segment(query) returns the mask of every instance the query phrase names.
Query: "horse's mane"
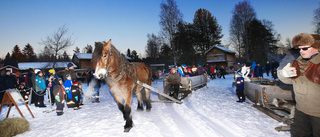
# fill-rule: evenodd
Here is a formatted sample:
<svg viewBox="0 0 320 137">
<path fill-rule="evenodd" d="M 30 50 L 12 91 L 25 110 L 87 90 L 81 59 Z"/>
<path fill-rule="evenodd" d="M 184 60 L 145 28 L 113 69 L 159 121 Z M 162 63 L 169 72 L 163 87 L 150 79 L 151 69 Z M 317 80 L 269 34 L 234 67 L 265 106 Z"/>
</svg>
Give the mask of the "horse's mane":
<svg viewBox="0 0 320 137">
<path fill-rule="evenodd" d="M 102 52 L 104 47 L 102 42 L 96 42 L 95 44 L 95 48 L 93 53 L 92 56 L 92 60 L 93 64 L 98 64 L 96 63 L 100 61 Z"/>
<path fill-rule="evenodd" d="M 97 42 L 95 43 L 95 47 L 92 57 L 92 62 L 95 64 L 97 64 L 98 61 L 100 61 L 102 52 L 104 49 L 104 45 L 106 42 L 104 41 L 102 42 Z M 118 56 L 120 59 L 122 55 L 114 46 L 114 45 L 111 44 L 110 46 L 111 46 L 110 48 L 111 52 L 115 52 Z M 128 61 L 126 60 L 125 60 L 126 62 Z"/>
</svg>

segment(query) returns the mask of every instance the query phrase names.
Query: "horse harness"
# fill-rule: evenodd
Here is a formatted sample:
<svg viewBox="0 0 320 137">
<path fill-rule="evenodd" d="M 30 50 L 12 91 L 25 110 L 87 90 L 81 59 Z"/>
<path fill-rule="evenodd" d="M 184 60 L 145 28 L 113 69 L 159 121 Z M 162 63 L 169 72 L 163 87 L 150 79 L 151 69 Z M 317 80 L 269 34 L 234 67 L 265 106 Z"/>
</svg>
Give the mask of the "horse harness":
<svg viewBox="0 0 320 137">
<path fill-rule="evenodd" d="M 131 63 L 129 63 L 126 59 L 124 55 L 119 53 L 120 57 L 119 57 L 121 62 L 120 66 L 121 67 L 114 70 L 110 71 L 109 70 L 110 67 L 107 67 L 107 69 L 108 75 L 105 77 L 110 77 L 111 74 L 118 70 L 119 70 L 119 71 L 115 77 L 114 77 L 112 81 L 117 82 L 121 79 L 122 79 L 124 75 L 123 76 L 123 72 L 133 79 L 135 84 L 134 88 L 133 88 L 132 92 L 135 91 L 136 91 L 137 86 L 137 82 L 139 78 L 138 72 L 137 70 L 137 66 L 135 64 Z M 131 66 L 133 67 L 135 72 L 136 72 L 136 77 L 133 76 L 135 75 L 131 73 L 127 67 L 129 66 Z M 111 63 L 112 62 L 114 61 L 112 57 L 110 62 L 109 63 L 109 59 L 107 59 L 107 64 Z M 109 50 L 108 52 L 109 56 L 112 56 L 112 53 L 110 49 Z M 101 67 L 103 66 L 98 66 Z"/>
</svg>

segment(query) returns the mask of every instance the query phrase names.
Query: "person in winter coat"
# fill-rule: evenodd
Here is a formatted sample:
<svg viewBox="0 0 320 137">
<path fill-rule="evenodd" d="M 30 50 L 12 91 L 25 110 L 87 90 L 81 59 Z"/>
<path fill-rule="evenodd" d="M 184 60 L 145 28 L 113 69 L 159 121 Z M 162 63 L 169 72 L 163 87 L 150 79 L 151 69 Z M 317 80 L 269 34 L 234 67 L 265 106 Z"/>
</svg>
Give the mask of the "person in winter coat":
<svg viewBox="0 0 320 137">
<path fill-rule="evenodd" d="M 17 82 L 17 85 L 19 85 L 23 82 L 25 82 L 25 80 L 23 76 L 23 74 L 22 76 L 20 72 L 16 72 L 15 74 L 15 78 Z"/>
<path fill-rule="evenodd" d="M 1 104 L 5 91 L 6 90 L 11 89 L 18 88 L 18 86 L 17 82 L 15 78 L 11 73 L 11 71 L 7 70 L 5 71 L 5 75 L 3 76 L 0 84 L 2 85 L 1 87 L 2 89 L 0 93 L 0 102 Z"/>
<path fill-rule="evenodd" d="M 68 73 L 70 75 L 72 80 L 75 81 L 77 81 L 77 78 L 75 74 L 76 74 L 74 71 L 74 65 L 72 63 L 68 63 L 67 68 L 64 72 L 63 75 L 63 80 L 66 81 L 67 79 L 66 75 L 67 77 Z"/>
<path fill-rule="evenodd" d="M 215 69 L 211 64 L 210 67 L 211 73 L 210 77 L 211 79 L 215 79 Z"/>
<path fill-rule="evenodd" d="M 48 76 L 46 78 L 46 84 L 49 89 L 50 89 L 51 105 L 54 105 L 55 101 L 55 99 L 53 93 L 53 88 L 55 84 L 57 78 L 59 78 L 59 76 L 57 76 L 54 69 L 51 69 L 47 72 L 49 72 Z"/>
<path fill-rule="evenodd" d="M 82 84 L 80 83 L 77 85 L 79 86 L 80 96 L 80 100 L 79 105 L 84 105 L 83 102 L 83 98 L 84 94 L 82 88 Z"/>
<path fill-rule="evenodd" d="M 45 79 L 43 75 L 42 71 L 38 71 L 40 72 L 37 72 L 35 80 L 35 84 L 36 98 L 37 98 L 36 101 L 35 106 L 42 107 L 46 107 L 46 105 L 44 103 L 44 97 L 46 89 L 47 88 L 45 83 Z"/>
<path fill-rule="evenodd" d="M 67 107 L 69 108 L 73 108 L 73 107 L 75 103 L 75 102 L 72 101 L 72 96 L 71 87 L 73 84 L 71 77 L 71 75 L 69 74 L 67 74 L 66 79 L 64 83 L 64 85 L 66 92 L 66 97 Z"/>
<path fill-rule="evenodd" d="M 277 77 L 277 68 L 279 67 L 279 63 L 273 59 L 272 58 L 271 67 L 271 74 L 274 79 L 278 78 Z"/>
<path fill-rule="evenodd" d="M 219 78 L 223 77 L 225 79 L 226 70 L 225 70 L 224 66 L 221 66 L 220 69 L 220 77 Z"/>
<path fill-rule="evenodd" d="M 96 81 L 92 83 L 95 85 L 93 85 L 94 91 L 94 93 L 92 97 L 92 103 L 100 103 L 99 98 L 99 94 L 101 86 L 102 81 L 97 79 L 96 80 L 94 76 L 92 79 L 92 80 Z"/>
<path fill-rule="evenodd" d="M 267 61 L 265 67 L 266 75 L 269 76 L 269 74 L 271 67 L 269 61 Z"/>
<path fill-rule="evenodd" d="M 245 81 L 243 77 L 239 75 L 237 75 L 236 84 L 236 93 L 238 97 L 238 99 L 240 100 L 236 101 L 241 103 L 245 101 L 244 88 L 244 83 Z"/>
<path fill-rule="evenodd" d="M 293 45 L 300 50 L 300 56 L 292 62 L 292 67 L 290 62 L 285 67 L 277 69 L 278 79 L 287 84 L 293 84 L 293 88 L 295 96 L 296 106 L 294 118 L 294 122 L 291 126 L 291 133 L 293 137 L 297 137 L 308 136 L 308 137 L 315 136 L 320 136 L 320 91 L 320 41 L 320 35 L 312 35 L 303 33 L 295 36 L 292 40 Z"/>
<path fill-rule="evenodd" d="M 261 63 L 257 63 L 257 64 L 254 70 L 254 77 L 258 77 L 263 78 L 263 69 L 261 65 L 259 64 Z"/>
<path fill-rule="evenodd" d="M 181 77 L 177 74 L 177 70 L 176 68 L 172 68 L 171 70 L 172 74 L 169 75 L 167 79 L 167 81 L 170 83 L 166 85 L 164 92 L 166 94 L 170 93 L 170 89 L 173 87 L 174 92 L 172 92 L 174 93 L 169 95 L 172 96 L 177 99 L 179 92 L 179 88 L 181 80 Z M 161 96 L 160 98 L 163 100 L 165 100 L 165 98 Z"/>
<path fill-rule="evenodd" d="M 257 67 L 257 65 L 255 61 L 253 61 L 251 67 L 251 71 L 253 78 L 255 75 L 255 70 L 254 72 L 256 65 Z"/>
<path fill-rule="evenodd" d="M 79 87 L 79 82 L 74 82 L 72 86 L 71 87 L 72 97 L 72 101 L 75 103 L 73 107 L 74 107 L 74 110 L 76 110 L 80 109 L 80 103 L 81 95 Z"/>
<path fill-rule="evenodd" d="M 23 98 L 24 98 L 24 99 L 27 103 L 29 100 L 30 91 L 26 86 L 25 82 L 22 82 L 19 87 L 18 90 Z"/>
<path fill-rule="evenodd" d="M 197 69 L 197 75 L 203 75 L 204 71 L 202 66 L 200 64 Z"/>
<path fill-rule="evenodd" d="M 54 85 L 53 90 L 53 94 L 56 101 L 55 100 L 56 104 L 56 107 L 57 105 L 56 110 L 57 116 L 59 116 L 63 115 L 63 111 L 65 100 L 65 94 L 66 92 L 63 86 L 63 82 L 61 78 L 57 78 L 55 81 L 56 84 Z"/>
</svg>

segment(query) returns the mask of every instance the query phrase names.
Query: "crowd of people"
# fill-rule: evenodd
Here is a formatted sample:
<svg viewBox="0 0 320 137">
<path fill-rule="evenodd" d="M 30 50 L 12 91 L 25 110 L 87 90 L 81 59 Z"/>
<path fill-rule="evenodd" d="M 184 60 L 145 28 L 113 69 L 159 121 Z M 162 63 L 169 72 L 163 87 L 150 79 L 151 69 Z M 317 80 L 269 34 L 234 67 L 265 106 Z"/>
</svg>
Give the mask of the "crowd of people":
<svg viewBox="0 0 320 137">
<path fill-rule="evenodd" d="M 180 77 L 189 77 L 201 75 L 207 75 L 211 78 L 209 79 L 215 79 L 216 77 L 221 78 L 222 76 L 225 80 L 225 74 L 226 76 L 227 72 L 224 66 L 221 65 L 218 69 L 216 65 L 211 65 L 207 64 L 202 66 L 200 65 L 199 64 L 197 68 L 195 65 L 191 66 L 189 66 L 182 64 L 184 65 L 180 65 L 173 67 L 176 69 L 177 73 Z M 170 68 L 170 74 L 172 74 L 172 70 Z"/>
<path fill-rule="evenodd" d="M 69 108 L 76 110 L 80 109 L 83 104 L 83 93 L 81 81 L 80 83 L 74 71 L 74 67 L 72 63 L 68 63 L 66 70 L 64 71 L 62 75 L 58 76 L 55 70 L 53 69 L 48 70 L 47 75 L 40 69 L 29 69 L 29 71 L 26 78 L 20 76 L 20 72 L 16 72 L 14 76 L 11 71 L 7 70 L 4 75 L 0 77 L 0 103 L 2 102 L 3 96 L 6 90 L 11 89 L 16 89 L 20 92 L 22 96 L 25 101 L 36 106 L 40 108 L 47 107 L 44 102 L 44 98 L 46 94 L 47 94 L 50 105 L 56 104 L 56 111 L 58 116 L 63 115 L 63 109 L 65 105 Z M 95 89 L 95 93 L 93 101 L 95 103 L 99 103 L 99 94 L 100 86 L 101 82 L 96 82 Z M 92 75 L 88 75 L 88 84 L 92 78 L 94 78 L 92 73 L 89 73 Z"/>
</svg>

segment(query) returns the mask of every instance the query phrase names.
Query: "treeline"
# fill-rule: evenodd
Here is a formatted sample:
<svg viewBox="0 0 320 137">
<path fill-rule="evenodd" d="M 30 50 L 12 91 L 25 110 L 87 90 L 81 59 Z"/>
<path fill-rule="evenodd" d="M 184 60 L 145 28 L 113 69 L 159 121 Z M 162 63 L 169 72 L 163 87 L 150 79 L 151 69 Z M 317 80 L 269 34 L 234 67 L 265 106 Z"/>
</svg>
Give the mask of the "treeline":
<svg viewBox="0 0 320 137">
<path fill-rule="evenodd" d="M 22 51 L 18 45 L 15 45 L 11 53 L 11 54 L 8 52 L 5 57 L 4 59 L 0 59 L 1 62 L 4 66 L 9 65 L 17 67 L 19 62 L 57 62 L 61 61 L 62 62 L 66 62 L 71 61 L 70 55 L 71 56 L 72 56 L 65 51 L 60 55 L 57 56 L 57 58 L 55 58 L 54 51 L 49 49 L 46 45 L 43 50 L 38 54 L 37 55 L 34 51 L 34 48 L 28 43 L 29 44 L 25 45 Z M 92 53 L 93 50 L 91 45 L 87 45 L 82 51 L 82 53 Z M 77 46 L 74 51 L 74 53 L 80 53 L 80 50 Z"/>
<path fill-rule="evenodd" d="M 237 52 L 236 56 L 239 63 L 257 61 L 263 64 L 268 60 L 281 58 L 288 48 L 290 48 L 290 41 L 285 45 L 280 42 L 281 36 L 274 29 L 274 24 L 270 21 L 263 19 L 264 20 L 259 20 L 254 9 L 250 4 L 249 1 L 242 1 L 236 4 L 232 12 L 233 13 L 232 18 L 230 21 L 230 36 L 227 43 L 224 45 L 221 44 L 221 40 L 223 36 L 222 32 L 222 28 L 217 19 L 210 11 L 201 8 L 196 11 L 192 23 L 190 23 L 183 21 L 182 14 L 174 0 L 167 0 L 161 3 L 160 23 L 161 29 L 158 35 L 154 34 L 147 34 L 148 39 L 146 49 L 146 60 L 149 62 L 171 64 L 188 64 L 190 65 L 203 64 L 207 61 L 204 53 L 214 45 L 222 46 L 228 48 Z"/>
</svg>

